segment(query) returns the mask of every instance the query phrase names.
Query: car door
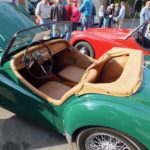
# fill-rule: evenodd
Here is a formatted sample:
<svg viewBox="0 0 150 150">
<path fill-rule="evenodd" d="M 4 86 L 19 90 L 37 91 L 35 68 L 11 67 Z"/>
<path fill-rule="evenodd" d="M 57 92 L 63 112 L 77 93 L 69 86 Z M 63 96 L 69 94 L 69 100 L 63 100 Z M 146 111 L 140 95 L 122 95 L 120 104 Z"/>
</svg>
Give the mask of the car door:
<svg viewBox="0 0 150 150">
<path fill-rule="evenodd" d="M 51 128 L 55 128 L 55 126 L 53 116 L 53 105 L 44 100 L 37 96 L 29 90 L 23 86 L 22 85 L 20 82 L 13 82 L 15 81 L 11 80 L 11 77 L 8 77 L 8 73 L 11 74 L 11 72 L 6 69 L 7 70 L 4 70 L 0 69 L 0 105 L 8 110 L 17 114 L 31 121 L 39 124 L 46 127 Z"/>
</svg>

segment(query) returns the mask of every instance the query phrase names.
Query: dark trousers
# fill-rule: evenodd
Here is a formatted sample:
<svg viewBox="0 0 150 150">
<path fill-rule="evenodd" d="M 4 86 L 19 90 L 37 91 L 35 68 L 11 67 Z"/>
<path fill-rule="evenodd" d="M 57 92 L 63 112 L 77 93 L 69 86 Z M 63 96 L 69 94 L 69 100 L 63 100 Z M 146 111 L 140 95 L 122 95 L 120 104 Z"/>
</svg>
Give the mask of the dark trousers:
<svg viewBox="0 0 150 150">
<path fill-rule="evenodd" d="M 78 24 L 78 22 L 73 22 L 72 28 L 72 32 L 73 31 L 77 30 Z"/>
<path fill-rule="evenodd" d="M 101 28 L 103 27 L 103 23 L 104 19 L 103 17 L 99 17 L 99 22 L 98 27 Z"/>
<path fill-rule="evenodd" d="M 111 28 L 112 20 L 112 18 L 109 18 L 108 23 L 108 28 Z"/>
<path fill-rule="evenodd" d="M 92 16 L 82 16 L 81 19 L 81 30 L 85 30 L 89 28 L 89 24 L 90 18 Z"/>
</svg>

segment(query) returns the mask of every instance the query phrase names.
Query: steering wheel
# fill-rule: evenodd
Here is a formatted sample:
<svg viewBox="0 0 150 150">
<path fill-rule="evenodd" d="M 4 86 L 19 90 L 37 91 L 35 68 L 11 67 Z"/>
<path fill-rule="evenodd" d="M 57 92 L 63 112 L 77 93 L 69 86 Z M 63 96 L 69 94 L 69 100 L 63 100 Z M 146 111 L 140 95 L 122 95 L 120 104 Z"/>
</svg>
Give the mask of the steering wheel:
<svg viewBox="0 0 150 150">
<path fill-rule="evenodd" d="M 50 77 L 52 71 L 53 65 L 53 59 L 52 52 L 49 48 L 44 42 L 40 41 L 36 42 L 34 42 L 29 45 L 26 49 L 23 60 L 26 67 L 31 76 L 32 76 L 37 79 L 44 79 Z M 41 45 L 41 49 L 35 50 L 34 51 L 30 53 L 31 52 L 28 52 L 30 48 L 34 45 L 36 44 L 36 46 Z"/>
</svg>

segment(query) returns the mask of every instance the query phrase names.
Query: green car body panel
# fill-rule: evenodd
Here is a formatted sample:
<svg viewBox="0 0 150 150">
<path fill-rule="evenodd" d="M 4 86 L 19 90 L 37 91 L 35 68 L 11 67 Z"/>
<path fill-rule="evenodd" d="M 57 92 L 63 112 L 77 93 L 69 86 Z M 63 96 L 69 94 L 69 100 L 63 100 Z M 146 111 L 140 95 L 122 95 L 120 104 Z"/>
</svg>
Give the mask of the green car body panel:
<svg viewBox="0 0 150 150">
<path fill-rule="evenodd" d="M 10 3 L 2 2 L 0 2 L 0 14 L 1 18 L 0 29 L 0 50 L 1 50 L 5 49 L 12 36 L 18 31 L 23 29 L 35 26 L 35 24 L 31 18 L 29 20 L 29 15 L 28 17 L 27 13 L 20 5 L 16 6 Z M 6 12 L 8 13 L 3 13 Z"/>
<path fill-rule="evenodd" d="M 9 110 L 31 121 L 41 125 L 48 128 L 53 128 L 58 132 L 62 134 L 66 133 L 71 136 L 73 136 L 75 132 L 83 128 L 86 128 L 96 126 L 106 127 L 115 129 L 125 133 L 133 137 L 150 149 L 150 85 L 149 87 L 150 79 L 150 73 L 149 66 L 144 67 L 144 74 L 142 84 L 139 90 L 134 95 L 127 97 L 115 97 L 106 95 L 96 94 L 87 94 L 80 96 L 72 96 L 67 99 L 62 105 L 56 106 L 42 98 L 34 93 L 21 82 L 16 76 L 10 66 L 10 62 L 12 55 L 9 55 L 6 62 L 0 66 L 0 105 Z M 12 25 L 9 32 L 6 26 L 7 34 L 3 37 L 4 33 L 0 39 L 0 45 L 3 50 L 0 54 L 0 60 L 3 54 L 4 48 L 9 43 L 2 38 L 10 40 L 10 36 L 18 30 L 34 25 L 33 20 L 29 20 L 25 24 L 23 20 L 20 24 L 16 23 L 17 27 Z M 0 28 L 6 24 L 11 23 L 6 21 L 5 24 L 0 24 Z M 23 14 L 18 16 L 23 16 L 27 19 Z M 147 57 L 147 61 L 150 58 L 150 57 Z M 15 50 L 14 56 L 17 52 Z M 19 10 L 16 11 L 20 14 Z M 8 5 L 12 5 L 5 3 Z M 1 12 L 1 5 L 0 10 Z"/>
<path fill-rule="evenodd" d="M 124 132 L 142 142 L 146 146 L 150 149 L 150 127 L 149 129 L 150 121 L 150 111 L 149 87 L 150 75 L 149 77 L 150 70 L 145 67 L 144 76 L 144 80 L 138 92 L 132 96 L 123 98 L 119 97 L 115 97 L 96 94 L 87 94 L 79 97 L 75 96 L 70 97 L 65 103 L 60 106 L 55 106 L 41 98 L 28 89 L 18 80 L 9 66 L 9 61 L 6 63 L 8 64 L 1 67 L 0 84 L 0 89 L 1 93 L 0 97 L 0 104 L 5 108 L 20 115 L 25 118 L 31 121 L 41 125 L 48 128 L 52 128 L 63 134 L 63 133 L 67 132 L 71 136 L 79 129 L 94 126 L 99 126 L 111 128 Z M 4 93 L 4 95 L 1 94 Z"/>
</svg>

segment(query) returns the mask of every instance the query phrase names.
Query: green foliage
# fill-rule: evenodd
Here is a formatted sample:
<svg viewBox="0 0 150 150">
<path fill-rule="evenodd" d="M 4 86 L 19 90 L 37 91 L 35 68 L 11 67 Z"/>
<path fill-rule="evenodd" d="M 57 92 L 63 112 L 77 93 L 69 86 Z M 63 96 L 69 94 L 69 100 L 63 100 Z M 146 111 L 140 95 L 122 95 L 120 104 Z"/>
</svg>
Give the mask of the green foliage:
<svg viewBox="0 0 150 150">
<path fill-rule="evenodd" d="M 128 2 L 131 6 L 134 5 L 135 1 L 136 0 L 115 0 L 112 2 L 116 3 L 120 3 L 122 1 Z"/>
</svg>

